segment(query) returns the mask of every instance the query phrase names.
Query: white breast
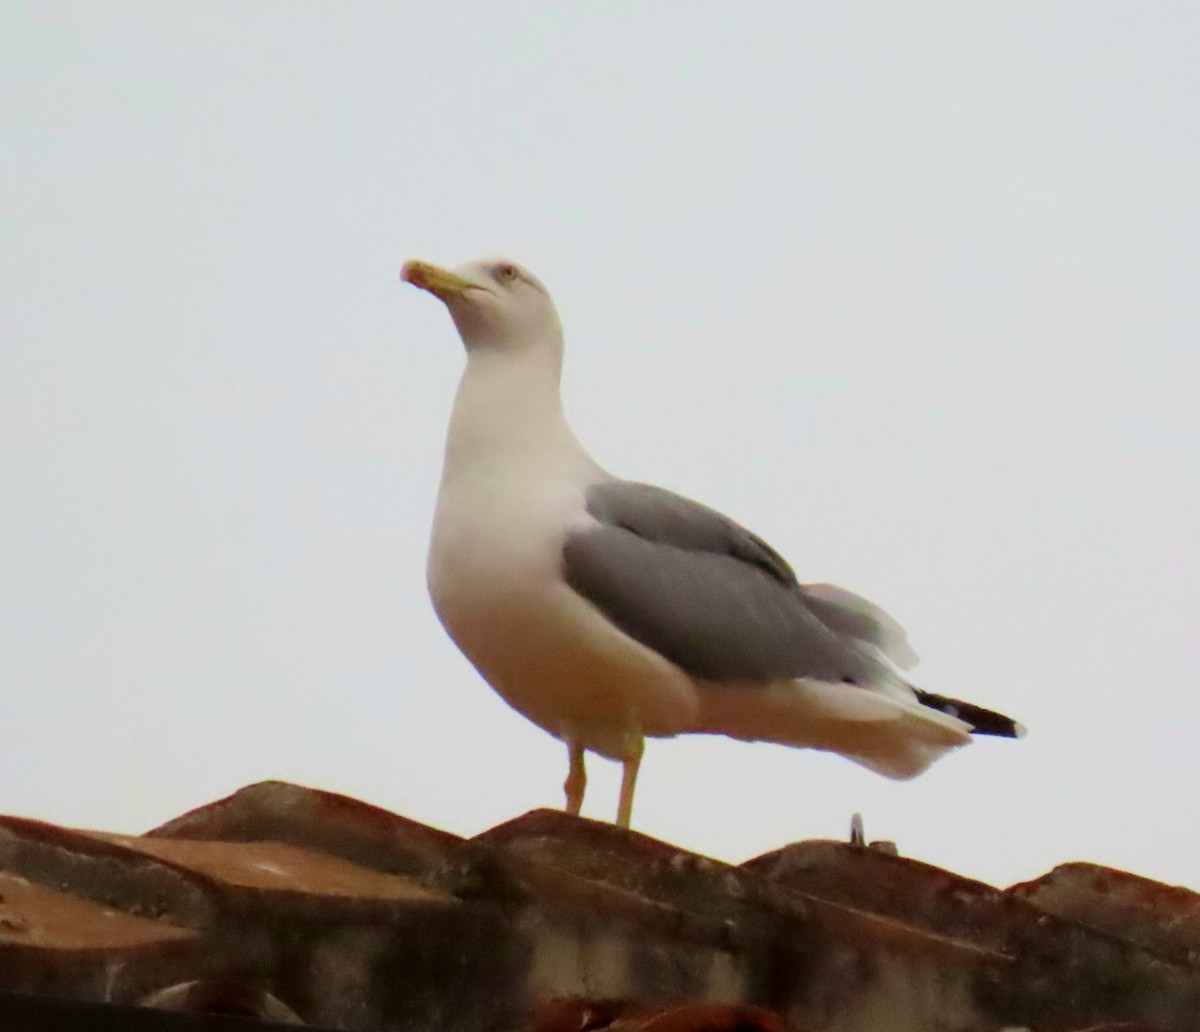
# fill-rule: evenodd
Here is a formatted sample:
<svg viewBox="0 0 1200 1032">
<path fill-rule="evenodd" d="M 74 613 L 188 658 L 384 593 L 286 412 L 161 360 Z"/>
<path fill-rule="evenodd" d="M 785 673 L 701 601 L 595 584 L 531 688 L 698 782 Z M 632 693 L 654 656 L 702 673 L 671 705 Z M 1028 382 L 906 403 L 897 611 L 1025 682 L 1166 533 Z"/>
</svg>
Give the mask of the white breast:
<svg viewBox="0 0 1200 1032">
<path fill-rule="evenodd" d="M 508 423 L 469 366 L 455 404 L 427 571 L 429 589 L 436 611 L 448 633 L 492 687 L 513 706 L 555 736 L 580 738 L 587 747 L 612 756 L 623 755 L 630 732 L 670 735 L 694 721 L 697 700 L 690 679 L 666 660 L 627 637 L 562 580 L 561 547 L 567 533 L 594 523 L 585 508 L 585 488 L 605 476 L 573 437 L 555 404 L 539 421 L 527 410 L 517 426 Z"/>
</svg>

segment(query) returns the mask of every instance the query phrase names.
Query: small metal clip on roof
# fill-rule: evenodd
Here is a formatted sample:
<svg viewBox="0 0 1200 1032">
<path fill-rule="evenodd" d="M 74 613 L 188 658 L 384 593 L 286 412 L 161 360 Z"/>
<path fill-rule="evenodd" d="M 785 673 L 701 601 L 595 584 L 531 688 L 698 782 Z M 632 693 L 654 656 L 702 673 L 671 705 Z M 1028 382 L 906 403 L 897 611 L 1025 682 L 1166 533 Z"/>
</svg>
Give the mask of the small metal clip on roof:
<svg viewBox="0 0 1200 1032">
<path fill-rule="evenodd" d="M 852 813 L 849 842 L 852 846 L 861 847 L 869 847 L 878 851 L 898 856 L 898 849 L 894 841 L 886 840 L 876 840 L 868 843 L 865 837 L 864 822 L 861 812 Z"/>
</svg>

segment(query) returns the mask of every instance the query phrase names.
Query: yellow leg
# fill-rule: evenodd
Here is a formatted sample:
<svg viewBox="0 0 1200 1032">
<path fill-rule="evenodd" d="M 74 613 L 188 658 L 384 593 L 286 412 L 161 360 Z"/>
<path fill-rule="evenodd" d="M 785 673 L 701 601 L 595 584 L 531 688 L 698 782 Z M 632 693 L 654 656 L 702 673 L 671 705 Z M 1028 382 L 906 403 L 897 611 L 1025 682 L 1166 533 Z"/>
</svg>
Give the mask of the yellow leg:
<svg viewBox="0 0 1200 1032">
<path fill-rule="evenodd" d="M 633 800 L 637 776 L 644 749 L 644 738 L 639 734 L 635 737 L 631 736 L 630 744 L 631 752 L 623 759 L 623 771 L 617 818 L 617 825 L 624 828 L 629 828 L 631 823 Z"/>
<path fill-rule="evenodd" d="M 585 792 L 587 780 L 583 747 L 575 739 L 569 739 L 568 743 L 569 755 L 569 772 L 563 786 L 566 796 L 566 813 L 579 816 Z"/>
</svg>

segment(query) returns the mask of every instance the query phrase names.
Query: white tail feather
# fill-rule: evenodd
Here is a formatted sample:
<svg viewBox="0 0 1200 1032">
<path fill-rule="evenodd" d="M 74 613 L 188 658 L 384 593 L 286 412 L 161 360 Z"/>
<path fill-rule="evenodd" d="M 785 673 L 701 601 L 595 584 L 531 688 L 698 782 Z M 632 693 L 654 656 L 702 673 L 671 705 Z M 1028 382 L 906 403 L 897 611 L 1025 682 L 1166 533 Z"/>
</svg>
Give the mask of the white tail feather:
<svg viewBox="0 0 1200 1032">
<path fill-rule="evenodd" d="M 914 777 L 945 753 L 970 742 L 970 725 L 954 717 L 922 706 L 915 698 L 840 683 L 794 681 L 765 686 L 700 685 L 700 713 L 692 732 L 721 734 L 749 741 L 763 741 L 836 752 L 887 777 L 902 779 Z"/>
</svg>

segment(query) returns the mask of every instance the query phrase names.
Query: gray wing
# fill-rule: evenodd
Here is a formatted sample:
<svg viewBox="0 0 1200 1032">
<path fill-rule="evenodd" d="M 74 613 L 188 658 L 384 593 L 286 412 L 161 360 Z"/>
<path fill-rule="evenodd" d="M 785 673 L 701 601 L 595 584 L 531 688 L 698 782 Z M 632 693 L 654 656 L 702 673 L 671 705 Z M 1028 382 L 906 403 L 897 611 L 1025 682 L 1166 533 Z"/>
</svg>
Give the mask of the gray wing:
<svg viewBox="0 0 1200 1032">
<path fill-rule="evenodd" d="M 801 677 L 866 684 L 878 678 L 880 662 L 847 642 L 808 606 L 804 592 L 788 564 L 766 543 L 730 519 L 698 503 L 653 486 L 615 480 L 593 485 L 586 494 L 587 510 L 601 525 L 569 534 L 562 551 L 566 582 L 631 637 L 667 658 L 695 678 L 724 682 L 758 682 Z"/>
<path fill-rule="evenodd" d="M 827 626 L 836 632 L 874 650 L 900 669 L 906 670 L 916 665 L 919 659 L 908 642 L 906 633 L 897 621 L 879 607 L 848 590 L 829 584 L 806 584 L 801 587 L 807 606 Z"/>
</svg>

